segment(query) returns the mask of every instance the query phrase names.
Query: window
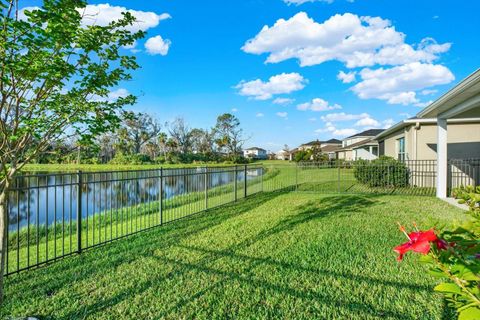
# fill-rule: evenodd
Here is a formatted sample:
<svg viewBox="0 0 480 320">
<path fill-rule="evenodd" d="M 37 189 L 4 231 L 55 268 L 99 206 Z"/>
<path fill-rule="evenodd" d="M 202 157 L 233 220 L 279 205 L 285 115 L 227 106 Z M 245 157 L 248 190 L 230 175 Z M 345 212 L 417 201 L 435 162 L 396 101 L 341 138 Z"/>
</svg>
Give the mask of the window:
<svg viewBox="0 0 480 320">
<path fill-rule="evenodd" d="M 397 155 L 398 160 L 403 161 L 406 159 L 405 146 L 405 138 L 403 137 L 399 139 L 397 139 Z"/>
<path fill-rule="evenodd" d="M 379 152 L 378 153 L 378 148 L 377 146 L 373 146 L 372 148 L 372 152 L 374 156 L 378 156 Z"/>
</svg>

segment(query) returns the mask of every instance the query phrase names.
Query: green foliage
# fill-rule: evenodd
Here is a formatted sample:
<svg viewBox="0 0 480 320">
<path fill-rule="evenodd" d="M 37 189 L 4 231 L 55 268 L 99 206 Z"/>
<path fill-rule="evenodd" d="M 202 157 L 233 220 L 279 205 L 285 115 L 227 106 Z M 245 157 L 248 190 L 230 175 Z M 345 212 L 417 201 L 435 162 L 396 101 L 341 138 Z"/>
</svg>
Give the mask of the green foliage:
<svg viewBox="0 0 480 320">
<path fill-rule="evenodd" d="M 452 194 L 454 198 L 460 200 L 457 202 L 468 205 L 471 211 L 475 211 L 480 214 L 480 186 L 475 187 L 473 186 L 462 186 L 453 189 Z"/>
<path fill-rule="evenodd" d="M 301 151 L 297 151 L 294 155 L 294 159 L 293 159 L 295 162 L 310 161 L 311 157 L 312 154 L 310 150 L 299 150 Z"/>
<path fill-rule="evenodd" d="M 439 235 L 440 241 L 440 245 L 435 246 L 428 255 L 421 258 L 420 260 L 429 265 L 429 273 L 433 276 L 442 279 L 442 282 L 435 287 L 435 291 L 440 292 L 444 297 L 451 307 L 456 309 L 458 314 L 458 319 L 469 320 L 474 320 L 479 319 L 480 311 L 480 243 L 479 239 L 480 235 L 480 221 L 478 212 L 472 211 L 471 214 L 474 219 L 451 231 L 445 231 Z"/>
<path fill-rule="evenodd" d="M 405 163 L 389 157 L 382 156 L 372 161 L 364 160 L 359 160 L 354 163 L 354 175 L 357 180 L 358 181 L 371 187 L 406 187 L 409 183 L 409 171 Z"/>
<path fill-rule="evenodd" d="M 18 18 L 18 2 L 1 0 L 2 8 L 12 8 L 3 10 L 0 49 L 0 83 L 2 97 L 0 108 L 0 151 L 2 168 L 8 164 L 14 169 L 30 161 L 47 150 L 50 142 L 76 135 L 80 145 L 87 145 L 92 143 L 95 137 L 116 127 L 120 123 L 123 107 L 134 103 L 136 99 L 131 95 L 111 101 L 108 97 L 110 91 L 123 81 L 131 79 L 130 71 L 140 68 L 134 56 L 125 55 L 122 47 L 130 45 L 144 36 L 144 32 L 131 33 L 127 27 L 136 23 L 134 15 L 124 12 L 121 19 L 104 26 L 83 24 L 81 11 L 88 3 L 82 0 L 55 0 L 43 1 L 42 7 L 23 11 L 25 18 Z"/>
</svg>

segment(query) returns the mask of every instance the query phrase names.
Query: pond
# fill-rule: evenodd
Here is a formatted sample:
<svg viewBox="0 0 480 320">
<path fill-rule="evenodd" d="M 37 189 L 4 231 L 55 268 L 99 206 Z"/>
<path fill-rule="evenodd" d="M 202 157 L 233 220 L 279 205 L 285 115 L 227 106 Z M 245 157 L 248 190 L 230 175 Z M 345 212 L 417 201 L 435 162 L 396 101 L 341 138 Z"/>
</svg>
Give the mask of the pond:
<svg viewBox="0 0 480 320">
<path fill-rule="evenodd" d="M 38 172 L 34 173 L 30 172 L 16 178 L 14 188 L 9 197 L 9 230 L 17 230 L 28 225 L 48 225 L 58 222 L 76 220 L 77 208 L 81 204 L 82 217 L 87 217 L 99 212 L 148 203 L 158 203 L 161 188 L 163 200 L 194 194 L 205 194 L 205 185 L 209 191 L 223 187 L 230 187 L 232 192 L 237 179 L 237 188 L 243 188 L 246 175 L 247 181 L 261 178 L 263 171 L 261 167 L 250 168 L 240 167 L 208 168 L 203 167 L 180 169 L 167 169 L 101 172 L 87 172 L 81 174 L 82 187 L 79 191 L 79 174 L 59 172 L 46 174 Z M 80 193 L 81 203 L 77 200 Z"/>
</svg>

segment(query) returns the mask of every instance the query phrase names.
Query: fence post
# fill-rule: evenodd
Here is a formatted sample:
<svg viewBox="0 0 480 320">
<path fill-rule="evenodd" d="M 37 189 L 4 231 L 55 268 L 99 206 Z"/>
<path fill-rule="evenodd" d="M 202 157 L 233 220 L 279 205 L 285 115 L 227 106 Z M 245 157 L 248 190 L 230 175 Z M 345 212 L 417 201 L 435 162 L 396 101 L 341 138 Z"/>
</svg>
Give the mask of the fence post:
<svg viewBox="0 0 480 320">
<path fill-rule="evenodd" d="M 336 165 L 337 163 L 337 192 L 340 193 L 340 171 L 341 167 L 340 169 L 340 164 L 337 160 Z"/>
<path fill-rule="evenodd" d="M 205 210 L 209 209 L 208 208 L 208 168 L 206 165 L 205 170 L 204 182 L 205 186 Z"/>
<path fill-rule="evenodd" d="M 160 225 L 163 225 L 163 168 L 164 167 L 160 168 L 160 172 L 159 191 L 159 202 L 160 220 Z"/>
<path fill-rule="evenodd" d="M 82 199 L 82 195 L 83 191 L 82 190 L 83 182 L 82 171 L 78 169 L 77 174 L 77 221 L 76 225 L 77 229 L 77 252 L 80 253 L 82 252 Z"/>
<path fill-rule="evenodd" d="M 237 202 L 237 189 L 238 171 L 237 165 L 235 165 L 234 172 L 234 201 Z"/>
<path fill-rule="evenodd" d="M 299 164 L 300 163 L 296 162 L 295 173 L 295 191 L 298 191 L 298 176 Z"/>
<path fill-rule="evenodd" d="M 248 197 L 247 196 L 247 165 L 245 165 L 244 168 L 244 198 Z"/>
<path fill-rule="evenodd" d="M 261 169 L 261 192 L 265 191 L 264 190 L 264 185 L 263 187 L 264 179 L 264 168 L 262 164 Z"/>
</svg>

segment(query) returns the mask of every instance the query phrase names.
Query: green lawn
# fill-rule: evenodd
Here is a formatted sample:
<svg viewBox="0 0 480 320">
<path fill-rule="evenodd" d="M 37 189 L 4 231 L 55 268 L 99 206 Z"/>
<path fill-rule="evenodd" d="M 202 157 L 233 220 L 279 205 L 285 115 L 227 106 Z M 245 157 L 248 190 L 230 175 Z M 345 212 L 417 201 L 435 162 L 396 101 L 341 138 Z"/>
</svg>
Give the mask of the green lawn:
<svg viewBox="0 0 480 320">
<path fill-rule="evenodd" d="M 431 292 L 435 281 L 426 276 L 421 265 L 416 264 L 410 255 L 400 264 L 396 262 L 392 247 L 405 240 L 396 225 L 396 220 L 406 224 L 415 221 L 423 228 L 434 226 L 441 229 L 467 217 L 462 211 L 433 198 L 371 195 L 321 195 L 310 193 L 264 193 L 233 204 L 213 209 L 199 215 L 138 234 L 57 262 L 50 266 L 8 277 L 6 283 L 6 301 L 0 311 L 0 319 L 8 316 L 34 315 L 44 319 L 224 319 L 231 318 L 254 319 L 264 318 L 329 319 L 451 319 L 439 296 Z"/>
</svg>

